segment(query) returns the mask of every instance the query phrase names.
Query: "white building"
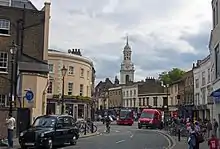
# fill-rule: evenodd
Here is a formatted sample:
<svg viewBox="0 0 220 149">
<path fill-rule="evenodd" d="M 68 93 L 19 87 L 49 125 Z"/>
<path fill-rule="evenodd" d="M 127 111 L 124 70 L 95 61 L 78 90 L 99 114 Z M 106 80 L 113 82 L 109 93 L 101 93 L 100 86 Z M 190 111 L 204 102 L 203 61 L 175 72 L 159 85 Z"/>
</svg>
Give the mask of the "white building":
<svg viewBox="0 0 220 149">
<path fill-rule="evenodd" d="M 123 95 L 122 93 L 123 97 L 122 95 L 123 105 L 125 107 L 131 107 L 136 108 L 140 107 L 138 105 L 138 84 L 130 84 L 132 85 L 128 85 L 122 86 L 122 91 Z"/>
<path fill-rule="evenodd" d="M 123 51 L 123 60 L 121 64 L 120 77 L 120 84 L 126 84 L 128 82 L 133 82 L 134 80 L 134 72 L 135 72 L 134 68 L 134 64 L 132 63 L 131 56 L 132 58 L 131 53 L 132 55 L 131 47 L 130 47 L 128 42 L 128 38 L 127 36 L 127 41 Z"/>
<path fill-rule="evenodd" d="M 212 85 L 213 89 L 212 90 L 213 92 L 219 90 L 220 88 L 220 55 L 219 51 L 220 35 L 220 26 L 219 22 L 220 18 L 220 0 L 212 0 L 213 21 L 213 28 L 211 32 L 209 47 L 211 59 L 211 75 Z M 214 117 L 220 124 L 220 104 L 219 100 L 216 100 L 216 98 L 213 98 L 214 104 Z"/>
<path fill-rule="evenodd" d="M 211 119 L 213 116 L 213 107 L 210 103 L 211 86 L 211 64 L 210 55 L 207 56 L 207 57 L 202 60 L 198 60 L 196 64 L 196 65 L 193 66 L 194 84 L 194 104 L 197 110 L 199 118 L 203 119 L 208 118 L 206 119 Z"/>
</svg>

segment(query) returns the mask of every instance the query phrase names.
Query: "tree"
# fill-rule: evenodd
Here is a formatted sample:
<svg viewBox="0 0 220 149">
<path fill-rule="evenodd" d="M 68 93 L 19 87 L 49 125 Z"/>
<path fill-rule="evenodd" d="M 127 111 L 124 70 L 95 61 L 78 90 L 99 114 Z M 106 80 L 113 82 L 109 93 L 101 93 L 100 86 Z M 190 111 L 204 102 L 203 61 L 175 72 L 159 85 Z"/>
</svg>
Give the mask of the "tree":
<svg viewBox="0 0 220 149">
<path fill-rule="evenodd" d="M 173 69 L 167 72 L 168 71 L 161 72 L 163 73 L 159 74 L 159 80 L 163 82 L 165 84 L 170 84 L 180 79 L 181 79 L 181 78 L 185 72 L 185 71 L 182 70 L 178 68 L 173 68 Z"/>
</svg>

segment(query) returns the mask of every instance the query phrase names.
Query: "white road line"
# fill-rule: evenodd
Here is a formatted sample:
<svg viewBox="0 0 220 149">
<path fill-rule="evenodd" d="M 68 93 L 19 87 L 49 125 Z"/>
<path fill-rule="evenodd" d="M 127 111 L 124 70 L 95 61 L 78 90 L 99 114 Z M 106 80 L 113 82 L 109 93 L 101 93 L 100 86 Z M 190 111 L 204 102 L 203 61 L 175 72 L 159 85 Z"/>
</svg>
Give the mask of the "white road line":
<svg viewBox="0 0 220 149">
<path fill-rule="evenodd" d="M 116 130 L 115 132 L 121 132 L 117 130 Z"/>
<path fill-rule="evenodd" d="M 133 134 L 129 137 L 132 138 L 133 138 Z"/>
<path fill-rule="evenodd" d="M 124 142 L 126 140 L 119 140 L 121 141 L 117 141 L 116 144 Z"/>
</svg>

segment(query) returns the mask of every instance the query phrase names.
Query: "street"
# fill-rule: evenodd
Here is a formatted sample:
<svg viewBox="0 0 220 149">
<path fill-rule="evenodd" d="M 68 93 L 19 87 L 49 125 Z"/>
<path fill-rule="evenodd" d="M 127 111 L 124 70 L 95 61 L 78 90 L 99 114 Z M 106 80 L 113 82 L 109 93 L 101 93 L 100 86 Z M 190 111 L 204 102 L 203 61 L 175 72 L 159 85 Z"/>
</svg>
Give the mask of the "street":
<svg viewBox="0 0 220 149">
<path fill-rule="evenodd" d="M 154 130 L 150 130 L 144 129 L 139 130 L 137 129 L 137 125 L 135 124 L 132 126 L 125 126 L 111 125 L 111 133 L 107 134 L 104 132 L 105 128 L 105 125 L 101 124 L 98 125 L 99 129 L 99 132 L 101 132 L 101 134 L 97 136 L 86 138 L 81 139 L 78 141 L 76 146 L 71 146 L 61 147 L 64 149 L 116 149 L 132 149 L 136 148 L 141 149 L 161 149 L 166 148 L 169 146 L 169 142 L 167 138 Z"/>
</svg>

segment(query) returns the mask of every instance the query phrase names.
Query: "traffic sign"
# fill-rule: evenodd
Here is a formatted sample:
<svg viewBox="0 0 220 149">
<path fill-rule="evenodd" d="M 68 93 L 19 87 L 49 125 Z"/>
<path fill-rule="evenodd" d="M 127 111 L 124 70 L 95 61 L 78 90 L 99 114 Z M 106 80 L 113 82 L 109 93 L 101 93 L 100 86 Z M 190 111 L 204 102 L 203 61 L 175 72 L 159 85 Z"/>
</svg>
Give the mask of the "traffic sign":
<svg viewBox="0 0 220 149">
<path fill-rule="evenodd" d="M 34 93 L 30 90 L 27 91 L 25 96 L 26 100 L 30 101 L 33 100 L 34 97 Z"/>
</svg>

